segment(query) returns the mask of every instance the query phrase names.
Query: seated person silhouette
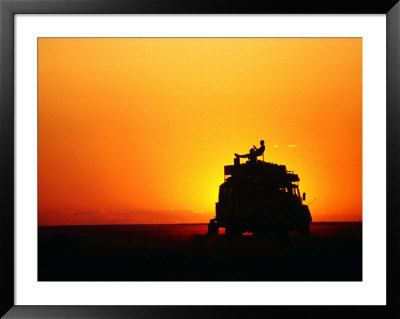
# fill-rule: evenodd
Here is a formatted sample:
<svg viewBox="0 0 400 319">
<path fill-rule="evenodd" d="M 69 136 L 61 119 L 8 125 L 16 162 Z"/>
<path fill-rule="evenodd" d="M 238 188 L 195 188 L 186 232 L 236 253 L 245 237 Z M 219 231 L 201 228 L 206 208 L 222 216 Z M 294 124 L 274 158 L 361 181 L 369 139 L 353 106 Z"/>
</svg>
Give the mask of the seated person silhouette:
<svg viewBox="0 0 400 319">
<path fill-rule="evenodd" d="M 252 148 L 251 148 L 248 154 L 240 155 L 236 153 L 235 154 L 236 158 L 247 158 L 249 159 L 251 163 L 255 163 L 257 158 L 256 151 Z"/>
<path fill-rule="evenodd" d="M 248 154 L 240 155 L 236 153 L 235 154 L 236 158 L 247 158 L 249 159 L 251 163 L 256 163 L 257 159 L 257 157 L 262 155 L 264 153 L 265 149 L 264 140 L 261 140 L 260 143 L 260 148 L 255 147 L 254 144 L 252 150 L 251 148 Z"/>
<path fill-rule="evenodd" d="M 264 153 L 265 149 L 264 140 L 261 140 L 260 143 L 261 147 L 260 145 L 260 148 L 257 148 L 254 144 L 253 146 L 254 151 L 255 149 L 256 156 L 260 156 Z"/>
</svg>

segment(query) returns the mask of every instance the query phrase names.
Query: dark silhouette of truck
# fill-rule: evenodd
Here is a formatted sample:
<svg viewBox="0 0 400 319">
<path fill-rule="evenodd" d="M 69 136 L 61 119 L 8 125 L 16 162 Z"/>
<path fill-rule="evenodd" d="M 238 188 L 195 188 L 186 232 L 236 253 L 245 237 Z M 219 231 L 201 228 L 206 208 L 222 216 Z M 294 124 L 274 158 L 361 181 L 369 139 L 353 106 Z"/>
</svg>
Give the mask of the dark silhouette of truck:
<svg viewBox="0 0 400 319">
<path fill-rule="evenodd" d="M 299 180 L 298 175 L 286 170 L 286 166 L 256 160 L 240 164 L 239 158 L 235 158 L 234 165 L 224 166 L 225 181 L 219 186 L 219 198 L 216 204 L 216 218 L 209 221 L 208 234 L 218 234 L 218 228 L 225 228 L 226 235 L 240 235 L 244 232 L 250 232 L 256 235 L 284 234 L 292 230 L 305 234 L 309 233 L 312 219 L 308 206 L 303 204 L 305 200 L 305 192 L 301 197 L 298 184 Z"/>
</svg>

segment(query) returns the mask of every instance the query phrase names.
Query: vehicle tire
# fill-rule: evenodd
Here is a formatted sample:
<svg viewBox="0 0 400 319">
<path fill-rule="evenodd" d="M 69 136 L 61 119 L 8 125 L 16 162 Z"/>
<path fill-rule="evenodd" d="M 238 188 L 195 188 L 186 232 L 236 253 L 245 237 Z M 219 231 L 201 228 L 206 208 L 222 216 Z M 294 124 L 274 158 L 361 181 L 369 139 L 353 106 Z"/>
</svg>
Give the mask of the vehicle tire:
<svg viewBox="0 0 400 319">
<path fill-rule="evenodd" d="M 218 225 L 216 221 L 214 220 L 210 220 L 210 222 L 208 226 L 208 235 L 218 235 L 219 226 Z"/>
<path fill-rule="evenodd" d="M 229 225 L 231 226 L 226 226 L 225 230 L 226 236 L 233 237 L 238 237 L 242 235 L 242 233 L 240 229 L 234 225 Z"/>
<path fill-rule="evenodd" d="M 297 227 L 297 232 L 301 234 L 309 234 L 310 232 L 310 225 L 309 221 L 304 221 L 302 222 L 297 224 L 296 229 Z"/>
</svg>

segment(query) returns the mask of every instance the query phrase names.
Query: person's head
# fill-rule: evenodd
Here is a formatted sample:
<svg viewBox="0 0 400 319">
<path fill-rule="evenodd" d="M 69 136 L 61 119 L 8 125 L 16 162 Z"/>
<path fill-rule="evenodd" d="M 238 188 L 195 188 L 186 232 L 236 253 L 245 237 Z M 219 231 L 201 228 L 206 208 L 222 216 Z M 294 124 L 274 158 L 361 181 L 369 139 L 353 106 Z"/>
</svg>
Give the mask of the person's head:
<svg viewBox="0 0 400 319">
<path fill-rule="evenodd" d="M 264 145 L 264 140 L 261 140 L 260 143 L 262 145 Z"/>
<path fill-rule="evenodd" d="M 249 152 L 250 152 L 250 154 L 254 153 L 255 151 L 252 147 Z"/>
</svg>

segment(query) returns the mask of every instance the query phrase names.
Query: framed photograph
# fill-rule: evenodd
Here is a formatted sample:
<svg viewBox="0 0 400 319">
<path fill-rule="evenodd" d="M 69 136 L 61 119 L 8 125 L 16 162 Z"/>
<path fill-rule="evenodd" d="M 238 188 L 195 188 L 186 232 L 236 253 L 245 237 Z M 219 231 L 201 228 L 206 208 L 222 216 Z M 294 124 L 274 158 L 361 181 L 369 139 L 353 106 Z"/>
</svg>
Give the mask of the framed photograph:
<svg viewBox="0 0 400 319">
<path fill-rule="evenodd" d="M 59 1 L 39 2 L 1 1 L 1 160 L 3 191 L 2 227 L 1 314 L 7 317 L 145 317 L 266 316 L 395 317 L 400 314 L 397 304 L 398 260 L 396 250 L 398 220 L 395 181 L 398 174 L 399 62 L 399 5 L 395 0 L 376 3 L 300 2 L 235 5 L 216 3 L 93 1 Z"/>
</svg>

